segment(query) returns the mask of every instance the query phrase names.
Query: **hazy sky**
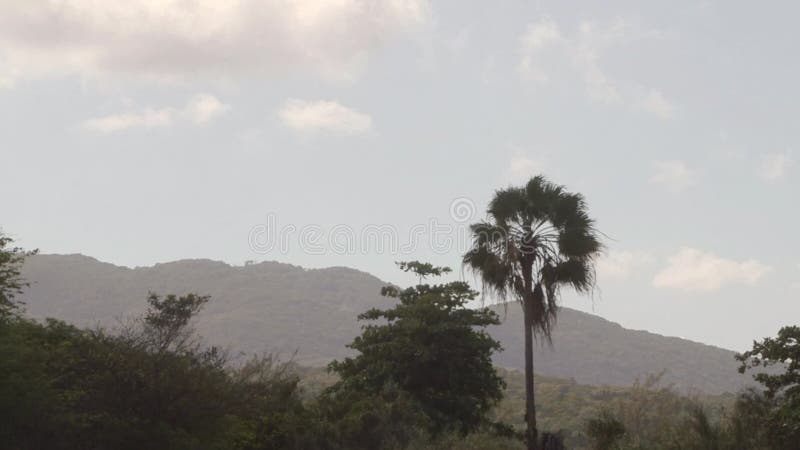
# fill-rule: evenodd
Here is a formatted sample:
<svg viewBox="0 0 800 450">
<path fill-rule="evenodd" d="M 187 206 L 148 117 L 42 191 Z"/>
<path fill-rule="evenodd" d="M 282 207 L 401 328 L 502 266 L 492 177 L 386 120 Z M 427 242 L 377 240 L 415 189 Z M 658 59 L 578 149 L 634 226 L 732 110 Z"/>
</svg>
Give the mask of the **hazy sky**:
<svg viewBox="0 0 800 450">
<path fill-rule="evenodd" d="M 607 257 L 599 263 L 600 288 L 593 300 L 566 295 L 565 305 L 593 312 L 628 327 L 675 335 L 739 350 L 800 318 L 800 217 L 796 202 L 800 189 L 800 35 L 796 2 L 675 1 L 649 2 L 350 0 L 126 0 L 0 0 L 0 190 L 4 195 L 0 226 L 24 245 L 48 253 L 84 253 L 115 264 L 135 266 L 186 258 L 212 258 L 239 265 L 248 260 L 277 260 L 309 267 L 350 266 L 394 282 L 411 283 L 394 268 L 395 260 L 422 259 L 458 268 L 466 224 L 482 217 L 493 190 L 540 173 L 585 194 L 600 229 L 609 236 Z"/>
</svg>

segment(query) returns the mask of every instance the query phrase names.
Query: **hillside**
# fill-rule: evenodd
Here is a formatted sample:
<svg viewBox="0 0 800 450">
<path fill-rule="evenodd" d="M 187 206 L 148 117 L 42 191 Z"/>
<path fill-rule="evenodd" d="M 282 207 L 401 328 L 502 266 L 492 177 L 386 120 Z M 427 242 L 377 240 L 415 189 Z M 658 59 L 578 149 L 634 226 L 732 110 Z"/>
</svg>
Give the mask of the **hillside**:
<svg viewBox="0 0 800 450">
<path fill-rule="evenodd" d="M 297 351 L 295 359 L 300 364 L 318 365 L 349 354 L 345 346 L 358 332 L 357 314 L 371 307 L 387 305 L 387 300 L 378 295 L 383 282 L 366 273 L 346 268 L 308 269 L 274 262 L 238 266 L 207 260 L 186 260 L 133 269 L 104 263 L 83 255 L 39 255 L 28 259 L 23 273 L 32 283 L 24 297 L 28 313 L 35 317 L 55 317 L 81 325 L 113 326 L 118 319 L 135 315 L 143 311 L 148 290 L 158 293 L 179 293 L 194 292 L 211 295 L 213 299 L 198 319 L 198 330 L 209 342 L 239 351 L 252 352 L 278 352 L 287 356 Z M 565 308 L 553 337 L 554 348 L 536 348 L 536 372 L 542 375 L 572 379 L 583 384 L 630 385 L 639 377 L 667 370 L 662 380 L 683 390 L 698 390 L 712 394 L 739 390 L 748 380 L 737 373 L 733 352 L 681 339 L 626 329 L 599 317 Z M 521 313 L 516 305 L 510 305 L 504 323 L 490 331 L 503 344 L 505 351 L 496 357 L 496 364 L 510 368 L 522 368 Z"/>
</svg>

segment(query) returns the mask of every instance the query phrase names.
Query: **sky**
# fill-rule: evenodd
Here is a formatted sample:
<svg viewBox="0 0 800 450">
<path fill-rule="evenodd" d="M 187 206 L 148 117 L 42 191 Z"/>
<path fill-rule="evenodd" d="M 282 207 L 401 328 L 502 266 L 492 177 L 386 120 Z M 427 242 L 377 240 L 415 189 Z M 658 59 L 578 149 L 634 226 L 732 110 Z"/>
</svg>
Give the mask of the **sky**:
<svg viewBox="0 0 800 450">
<path fill-rule="evenodd" d="M 493 191 L 541 174 L 584 195 L 608 248 L 598 263 L 598 289 L 588 298 L 565 292 L 562 304 L 596 314 L 623 325 L 739 350 L 800 318 L 800 216 L 797 199 L 800 188 L 800 37 L 797 2 L 691 1 L 510 1 L 503 2 L 400 0 L 126 0 L 0 0 L 0 190 L 3 194 L 0 227 L 23 245 L 47 253 L 82 253 L 111 263 L 133 267 L 188 258 L 209 258 L 235 264 L 272 260 L 313 268 L 346 265 L 404 285 L 415 281 L 395 268 L 395 261 L 417 259 L 454 267 L 453 277 L 476 281 L 460 267 L 469 223 L 482 219 Z"/>
</svg>

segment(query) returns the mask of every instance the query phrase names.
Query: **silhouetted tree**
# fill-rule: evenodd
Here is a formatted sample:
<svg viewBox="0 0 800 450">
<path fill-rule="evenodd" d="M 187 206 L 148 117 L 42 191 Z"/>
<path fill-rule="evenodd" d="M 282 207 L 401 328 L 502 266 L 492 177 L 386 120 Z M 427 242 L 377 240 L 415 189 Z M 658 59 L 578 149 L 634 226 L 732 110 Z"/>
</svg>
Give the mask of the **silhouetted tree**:
<svg viewBox="0 0 800 450">
<path fill-rule="evenodd" d="M 21 275 L 21 267 L 25 258 L 36 253 L 36 250 L 32 251 L 26 251 L 22 248 L 13 246 L 13 239 L 3 234 L 0 229 L 0 318 L 7 315 L 20 306 L 16 299 L 29 284 Z"/>
<path fill-rule="evenodd" d="M 564 187 L 550 182 L 541 176 L 533 177 L 524 187 L 510 187 L 496 192 L 488 207 L 488 220 L 471 225 L 474 246 L 463 256 L 463 263 L 481 278 L 485 288 L 505 299 L 511 297 L 520 301 L 524 311 L 527 445 L 529 449 L 536 449 L 538 436 L 533 383 L 533 339 L 535 334 L 549 340 L 558 312 L 558 300 L 560 288 L 566 285 L 581 293 L 589 292 L 594 286 L 594 261 L 601 249 L 601 244 L 582 195 L 566 191 Z"/>
</svg>

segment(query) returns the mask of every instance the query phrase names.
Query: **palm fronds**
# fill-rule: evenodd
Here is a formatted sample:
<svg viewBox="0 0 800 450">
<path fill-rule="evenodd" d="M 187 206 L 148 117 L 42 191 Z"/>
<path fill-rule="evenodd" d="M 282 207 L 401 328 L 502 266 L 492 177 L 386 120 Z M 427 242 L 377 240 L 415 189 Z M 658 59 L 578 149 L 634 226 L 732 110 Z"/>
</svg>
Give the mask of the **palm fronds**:
<svg viewBox="0 0 800 450">
<path fill-rule="evenodd" d="M 511 187 L 497 191 L 488 208 L 488 219 L 471 225 L 473 247 L 463 256 L 463 264 L 480 278 L 486 291 L 505 301 L 513 299 L 520 301 L 533 293 L 534 332 L 548 338 L 557 315 L 559 291 L 564 285 L 581 293 L 591 292 L 595 283 L 594 262 L 602 247 L 594 222 L 589 215 L 584 197 L 580 194 L 568 192 L 564 187 L 553 183 L 542 176 L 535 176 L 523 187 Z M 526 271 L 530 272 L 532 283 L 527 289 L 524 282 Z"/>
</svg>

